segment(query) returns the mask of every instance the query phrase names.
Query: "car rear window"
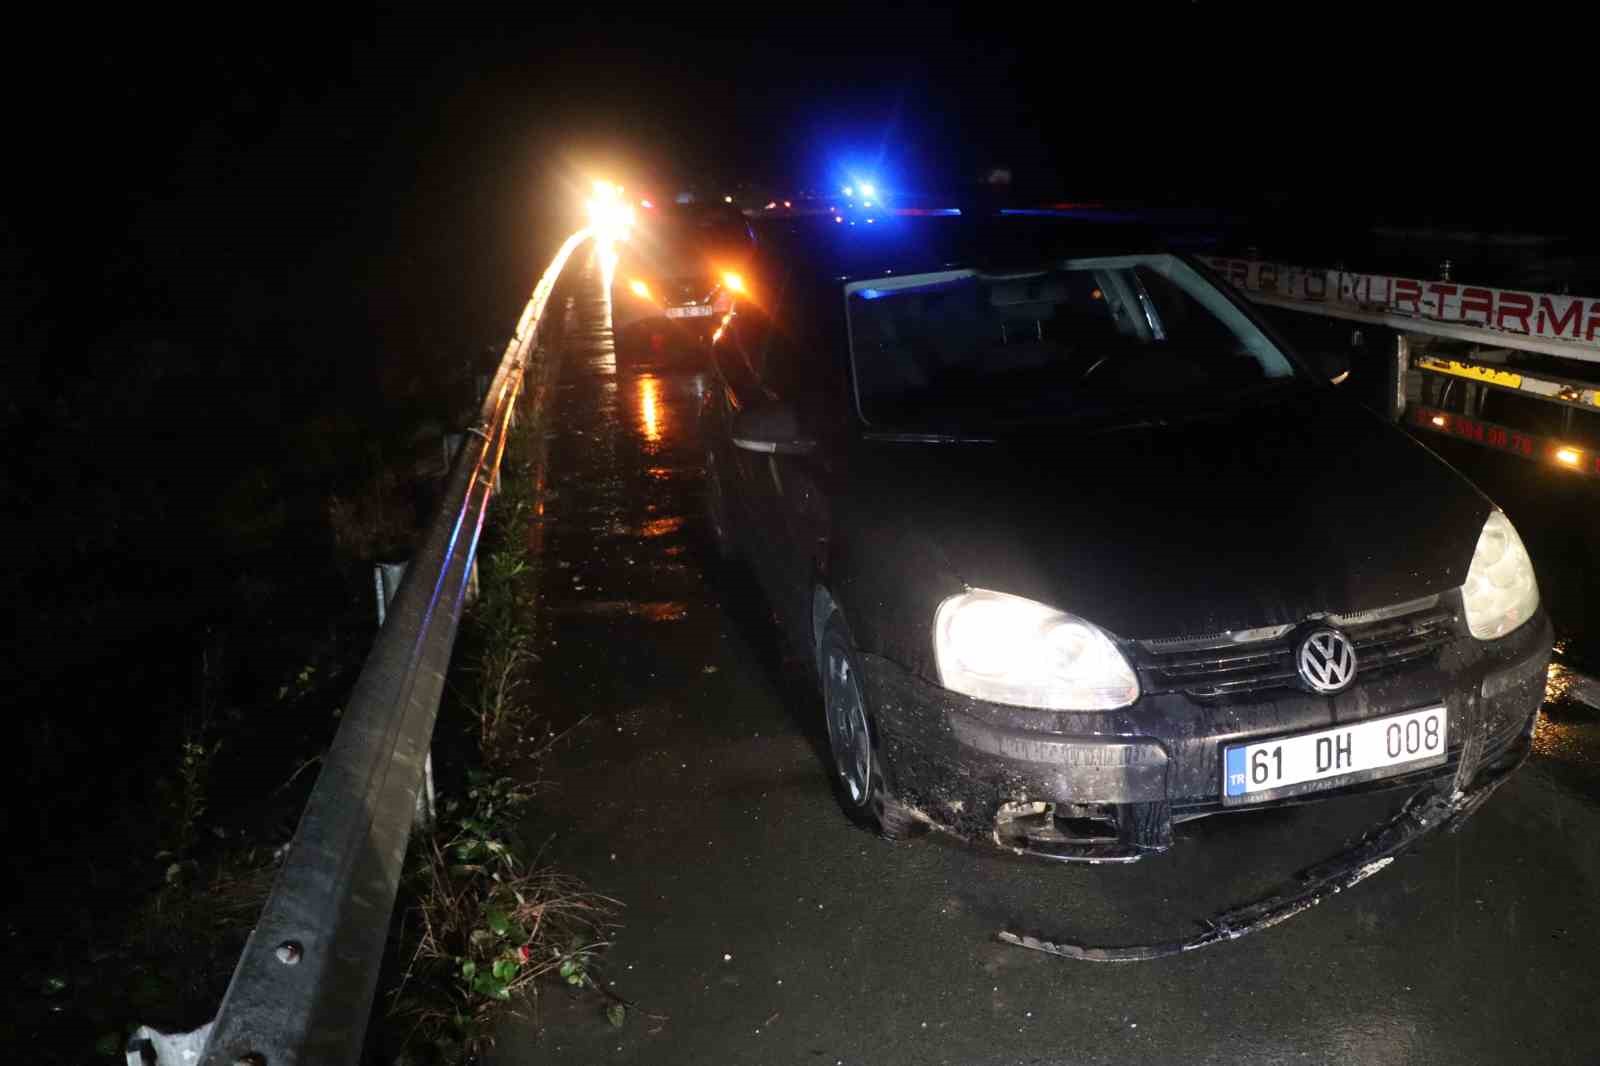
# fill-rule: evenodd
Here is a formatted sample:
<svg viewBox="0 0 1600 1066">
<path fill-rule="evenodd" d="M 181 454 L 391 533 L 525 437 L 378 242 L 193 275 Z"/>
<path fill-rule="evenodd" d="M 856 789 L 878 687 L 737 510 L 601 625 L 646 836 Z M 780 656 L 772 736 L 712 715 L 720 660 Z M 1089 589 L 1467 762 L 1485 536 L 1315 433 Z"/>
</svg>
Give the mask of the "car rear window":
<svg viewBox="0 0 1600 1066">
<path fill-rule="evenodd" d="M 1044 270 L 1013 274 L 954 271 L 853 283 L 846 288 L 857 399 L 866 422 L 885 425 L 967 424 L 1153 412 L 1179 402 L 1223 398 L 1271 382 L 1295 379 L 1295 367 L 1251 321 L 1188 264 L 1168 254 L 1071 259 Z"/>
</svg>

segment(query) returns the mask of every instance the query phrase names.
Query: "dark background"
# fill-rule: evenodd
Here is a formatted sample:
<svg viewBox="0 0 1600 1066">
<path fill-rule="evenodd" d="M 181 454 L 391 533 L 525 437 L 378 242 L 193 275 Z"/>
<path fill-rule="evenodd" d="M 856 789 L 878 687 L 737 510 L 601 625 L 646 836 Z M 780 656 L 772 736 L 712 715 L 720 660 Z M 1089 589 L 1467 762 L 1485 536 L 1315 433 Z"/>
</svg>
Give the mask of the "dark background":
<svg viewBox="0 0 1600 1066">
<path fill-rule="evenodd" d="M 456 344 L 519 298 L 538 266 L 530 233 L 566 222 L 592 174 L 731 187 L 741 182 L 831 185 L 843 171 L 871 171 L 897 189 L 947 190 L 1000 164 L 1012 169 L 1017 196 L 1136 199 L 1236 208 L 1298 231 L 1347 232 L 1380 223 L 1573 236 L 1591 232 L 1584 90 L 1571 59 L 1588 29 L 1575 15 L 1523 7 L 1491 27 L 1443 8 L 1368 16 L 1340 9 L 1140 3 L 955 11 L 891 4 L 629 11 L 619 8 L 551 13 L 533 6 L 440 12 L 291 10 L 265 18 L 138 15 L 37 24 L 13 37 L 10 203 L 3 247 L 23 377 L 7 406 L 19 405 L 32 376 L 55 377 L 60 361 L 37 353 L 78 348 L 105 329 L 180 320 L 219 334 L 278 329 L 341 356 L 329 360 L 341 382 L 417 349 Z"/>
<path fill-rule="evenodd" d="M 1199 2 L 930 10 L 917 5 L 656 6 L 643 16 L 611 5 L 157 11 L 33 10 L 6 23 L 6 195 L 0 199 L 0 334 L 6 346 L 0 421 L 6 460 L 0 479 L 16 638 L 0 670 L 15 736 L 1 830 L 17 866 L 6 923 L 23 984 L 36 992 L 71 959 L 117 969 L 83 947 L 125 938 L 126 913 L 171 862 L 173 783 L 186 737 L 222 745 L 211 775 L 209 821 L 221 839 L 286 839 L 298 802 L 282 780 L 325 742 L 373 630 L 370 562 L 405 550 L 403 531 L 430 501 L 405 489 L 419 452 L 462 419 L 476 370 L 493 363 L 550 252 L 579 221 L 592 178 L 711 192 L 831 186 L 860 173 L 893 190 L 958 194 L 996 166 L 1010 168 L 1014 200 L 1130 200 L 1218 209 L 1231 241 L 1304 263 L 1363 260 L 1397 244 L 1431 264 L 1440 234 L 1453 234 L 1467 270 L 1540 260 L 1578 279 L 1596 250 L 1585 24 L 1568 12 L 1345 8 L 1330 5 L 1247 7 Z M 388 508 L 384 535 L 352 540 L 332 504 L 371 496 Z M 159 989 L 133 1013 L 160 1022 L 173 997 Z M 48 991 L 22 1013 L 61 1021 Z M 107 1005 L 104 1026 L 132 1015 Z"/>
</svg>

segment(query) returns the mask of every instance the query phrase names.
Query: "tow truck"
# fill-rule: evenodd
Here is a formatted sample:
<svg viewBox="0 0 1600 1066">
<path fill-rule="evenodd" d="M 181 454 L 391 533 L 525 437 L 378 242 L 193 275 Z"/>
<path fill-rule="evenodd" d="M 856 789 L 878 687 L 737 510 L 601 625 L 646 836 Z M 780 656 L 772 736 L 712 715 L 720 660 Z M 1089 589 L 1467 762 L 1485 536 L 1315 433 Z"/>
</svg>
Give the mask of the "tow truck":
<svg viewBox="0 0 1600 1066">
<path fill-rule="evenodd" d="M 1393 346 L 1386 358 L 1385 406 L 1390 417 L 1425 433 L 1434 433 L 1567 471 L 1578 477 L 1600 479 L 1600 298 L 1489 287 L 1454 281 L 1447 263 L 1434 279 L 1296 266 L 1252 257 L 1204 255 L 1202 259 L 1256 305 L 1346 320 L 1393 335 Z"/>
</svg>

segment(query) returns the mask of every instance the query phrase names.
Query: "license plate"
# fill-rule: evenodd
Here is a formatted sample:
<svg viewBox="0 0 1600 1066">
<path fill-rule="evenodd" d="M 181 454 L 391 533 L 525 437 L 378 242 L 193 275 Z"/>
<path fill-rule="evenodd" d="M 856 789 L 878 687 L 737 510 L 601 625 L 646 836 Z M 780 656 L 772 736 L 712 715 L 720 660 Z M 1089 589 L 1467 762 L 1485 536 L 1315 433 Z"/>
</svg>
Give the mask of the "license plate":
<svg viewBox="0 0 1600 1066">
<path fill-rule="evenodd" d="M 1395 772 L 1413 769 L 1430 762 L 1444 762 L 1447 749 L 1447 714 L 1443 705 L 1309 733 L 1229 746 L 1224 749 L 1223 800 L 1243 802 L 1262 794 L 1314 782 L 1321 782 L 1369 771 L 1395 768 Z"/>
<path fill-rule="evenodd" d="M 671 307 L 665 308 L 664 313 L 667 318 L 704 317 L 713 315 L 713 309 L 708 305 L 689 305 L 691 306 Z"/>
</svg>

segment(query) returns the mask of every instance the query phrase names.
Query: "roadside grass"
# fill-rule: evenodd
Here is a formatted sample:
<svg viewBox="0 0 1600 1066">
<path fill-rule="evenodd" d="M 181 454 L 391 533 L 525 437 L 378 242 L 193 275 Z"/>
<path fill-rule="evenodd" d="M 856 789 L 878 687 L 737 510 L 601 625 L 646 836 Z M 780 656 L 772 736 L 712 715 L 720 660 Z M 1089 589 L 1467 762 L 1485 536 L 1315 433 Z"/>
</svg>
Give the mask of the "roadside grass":
<svg viewBox="0 0 1600 1066">
<path fill-rule="evenodd" d="M 196 662 L 193 696 L 179 733 L 162 744 L 167 750 L 153 786 L 150 808 L 129 813 L 149 824 L 148 834 L 125 836 L 126 853 L 116 865 L 90 874 L 95 881 L 109 877 L 119 888 L 105 899 L 124 904 L 80 912 L 80 919 L 60 931 L 58 945 L 41 984 L 81 1022 L 50 1032 L 28 1061 L 77 1062 L 100 1056 L 121 1060 L 128 1035 L 141 1023 L 166 1031 L 190 1030 L 213 1016 L 248 935 L 269 892 L 291 827 L 253 818 L 227 787 L 243 765 L 254 763 L 258 749 L 247 741 L 248 732 L 269 718 L 282 725 L 303 722 L 303 714 L 326 722 L 314 709 L 343 681 L 338 675 L 324 683 L 315 664 L 301 665 L 270 695 L 247 707 L 225 698 L 240 671 L 220 633 L 213 632 Z M 304 793 L 281 796 L 283 805 L 296 809 Z M 295 782 L 293 776 L 273 794 L 275 799 Z"/>
<path fill-rule="evenodd" d="M 140 905 L 130 936 L 142 961 L 135 978 L 135 991 L 184 1015 L 204 1007 L 217 982 L 230 972 L 246 931 L 266 897 L 274 870 L 270 855 L 263 861 L 253 848 L 203 850 L 211 782 L 223 741 L 219 736 L 219 695 L 225 674 L 225 657 L 219 643 L 207 645 L 199 660 L 195 704 L 186 718 L 173 769 L 162 783 L 167 842 L 154 857 L 165 864 L 161 885 Z"/>
<path fill-rule="evenodd" d="M 132 999 L 145 1017 L 137 1020 L 152 1020 L 150 1015 L 202 1019 L 215 1012 L 221 987 L 225 986 L 278 870 L 274 850 L 265 846 L 227 850 L 200 869 L 197 865 L 174 874 L 146 900 L 136 916 L 128 940 L 137 953 L 129 986 Z M 106 1050 L 119 1054 L 126 1031 L 105 1037 Z"/>
<path fill-rule="evenodd" d="M 464 701 L 476 724 L 478 757 L 486 769 L 501 769 L 518 762 L 536 762 L 544 742 L 535 733 L 542 719 L 523 697 L 529 671 L 541 660 L 535 649 L 539 563 L 526 532 L 530 522 L 537 520 L 539 463 L 537 435 L 540 421 L 537 403 L 524 392 L 501 458 L 499 481 L 478 553 L 479 597 L 466 620 L 478 647 Z M 545 371 L 542 358 L 529 378 Z"/>
</svg>

